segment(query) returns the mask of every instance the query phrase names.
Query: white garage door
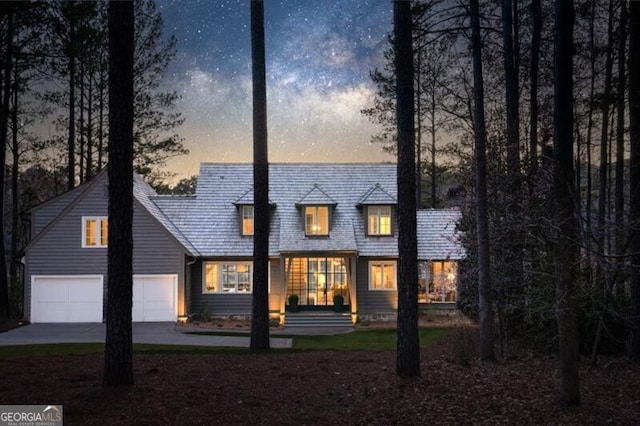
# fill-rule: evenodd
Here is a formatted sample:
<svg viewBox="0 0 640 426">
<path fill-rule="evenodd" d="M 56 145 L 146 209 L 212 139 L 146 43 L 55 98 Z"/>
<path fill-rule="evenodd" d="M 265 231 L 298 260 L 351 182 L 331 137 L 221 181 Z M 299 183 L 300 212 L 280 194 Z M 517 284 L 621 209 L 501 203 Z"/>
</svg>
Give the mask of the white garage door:
<svg viewBox="0 0 640 426">
<path fill-rule="evenodd" d="M 177 275 L 134 275 L 133 280 L 133 303 L 132 318 L 134 322 L 151 322 L 176 321 L 177 317 Z"/>
<path fill-rule="evenodd" d="M 103 278 L 100 274 L 92 276 L 33 276 L 31 292 L 31 321 L 35 323 L 96 322 L 102 322 L 103 312 Z"/>
</svg>

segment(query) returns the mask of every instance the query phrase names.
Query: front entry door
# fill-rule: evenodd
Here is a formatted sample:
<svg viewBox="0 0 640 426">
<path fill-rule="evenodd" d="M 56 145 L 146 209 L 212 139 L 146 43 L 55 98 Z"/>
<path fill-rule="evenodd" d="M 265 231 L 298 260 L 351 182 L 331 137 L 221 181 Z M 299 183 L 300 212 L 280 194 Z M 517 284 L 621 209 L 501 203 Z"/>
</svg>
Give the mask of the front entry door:
<svg viewBox="0 0 640 426">
<path fill-rule="evenodd" d="M 287 296 L 294 294 L 298 295 L 300 307 L 310 309 L 327 307 L 332 309 L 334 296 L 338 294 L 343 296 L 345 305 L 348 305 L 347 277 L 345 264 L 343 258 L 315 257 L 311 258 L 293 258 L 288 279 Z"/>
</svg>

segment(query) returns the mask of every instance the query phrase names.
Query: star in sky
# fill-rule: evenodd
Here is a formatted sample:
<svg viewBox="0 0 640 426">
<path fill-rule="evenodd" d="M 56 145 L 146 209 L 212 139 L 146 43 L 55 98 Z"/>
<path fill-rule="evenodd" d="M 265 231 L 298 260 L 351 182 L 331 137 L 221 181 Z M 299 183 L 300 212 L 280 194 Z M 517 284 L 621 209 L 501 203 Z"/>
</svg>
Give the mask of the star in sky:
<svg viewBox="0 0 640 426">
<path fill-rule="evenodd" d="M 369 77 L 369 71 L 384 65 L 383 52 L 388 48 L 387 35 L 392 29 L 392 2 L 388 0 L 264 0 L 265 27 L 269 162 L 288 162 L 335 161 L 339 162 L 390 161 L 394 158 L 382 152 L 382 146 L 369 143 L 377 128 L 359 110 L 370 106 L 376 89 Z M 170 161 L 167 168 L 184 176 L 196 174 L 200 162 L 252 162 L 250 0 L 156 0 L 165 20 L 165 35 L 174 34 L 178 40 L 178 53 L 170 68 L 166 83 L 167 87 L 178 91 L 182 98 L 177 106 L 187 120 L 179 130 L 191 155 Z"/>
</svg>

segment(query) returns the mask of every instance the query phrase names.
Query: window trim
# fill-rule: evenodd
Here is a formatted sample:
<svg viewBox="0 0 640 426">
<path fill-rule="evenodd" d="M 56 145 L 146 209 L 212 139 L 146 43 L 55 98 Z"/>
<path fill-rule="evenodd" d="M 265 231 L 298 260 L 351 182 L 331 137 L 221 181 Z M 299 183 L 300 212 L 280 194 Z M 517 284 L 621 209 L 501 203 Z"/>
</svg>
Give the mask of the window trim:
<svg viewBox="0 0 640 426">
<path fill-rule="evenodd" d="M 373 291 L 397 291 L 397 260 L 372 260 L 368 262 L 368 290 Z M 373 280 L 372 267 L 382 265 L 383 269 L 383 277 L 384 275 L 384 266 L 392 266 L 393 270 L 393 288 L 386 288 L 383 286 L 379 288 L 375 288 L 373 285 Z"/>
<path fill-rule="evenodd" d="M 245 261 L 240 260 L 236 261 L 202 261 L 202 294 L 231 295 L 249 295 L 253 293 L 253 261 L 247 260 Z M 219 278 L 221 277 L 222 265 L 249 265 L 249 284 L 250 290 L 247 292 L 237 292 L 237 281 L 236 284 L 236 291 L 223 291 L 223 286 L 221 280 L 219 282 L 219 289 L 215 291 L 207 290 L 206 281 L 206 268 L 208 264 L 214 264 L 219 265 Z"/>
<path fill-rule="evenodd" d="M 379 236 L 383 237 L 388 236 L 393 236 L 394 232 L 393 225 L 393 209 L 391 205 L 368 205 L 366 208 L 366 234 L 369 236 Z M 381 225 L 380 218 L 381 217 L 380 211 L 383 207 L 389 209 L 389 233 L 384 233 L 380 232 Z M 371 212 L 370 212 L 373 208 L 378 209 L 378 214 L 376 215 L 378 219 L 378 232 L 371 232 L 370 223 Z"/>
<path fill-rule="evenodd" d="M 450 259 L 433 259 L 428 262 L 428 272 L 429 274 L 426 285 L 427 286 L 426 291 L 428 297 L 430 285 L 435 285 L 435 281 L 436 277 L 441 277 L 446 280 L 451 280 L 454 288 L 455 300 L 440 300 L 442 299 L 446 299 L 447 294 L 443 292 L 439 301 L 438 299 L 428 302 L 431 303 L 447 304 L 456 303 L 459 297 L 458 292 L 458 261 Z M 435 264 L 440 264 L 441 271 L 440 274 L 435 274 L 434 269 Z M 449 269 L 448 267 L 449 272 L 445 273 L 445 264 L 450 264 Z M 452 279 L 445 275 L 453 274 Z"/>
<path fill-rule="evenodd" d="M 254 205 L 250 204 L 240 205 L 240 232 L 242 236 L 253 236 L 255 232 L 255 210 Z M 251 215 L 252 227 L 252 233 L 245 233 L 244 223 L 245 217 L 245 209 L 251 208 L 252 217 Z"/>
<path fill-rule="evenodd" d="M 316 205 L 305 205 L 303 209 L 303 225 L 306 238 L 307 237 L 327 237 L 330 235 L 331 213 L 331 209 L 329 205 L 323 204 Z M 315 213 L 316 220 L 319 220 L 319 208 L 327 208 L 327 214 L 326 233 L 309 233 L 307 227 L 307 209 L 314 209 Z"/>
<path fill-rule="evenodd" d="M 82 228 L 81 237 L 81 247 L 84 248 L 94 249 L 99 248 L 108 248 L 108 216 L 82 216 L 81 221 L 81 230 Z M 87 223 L 92 220 L 96 222 L 96 245 L 91 245 L 87 244 Z M 103 221 L 106 221 L 107 225 L 107 240 L 105 244 L 102 243 L 102 229 Z"/>
</svg>

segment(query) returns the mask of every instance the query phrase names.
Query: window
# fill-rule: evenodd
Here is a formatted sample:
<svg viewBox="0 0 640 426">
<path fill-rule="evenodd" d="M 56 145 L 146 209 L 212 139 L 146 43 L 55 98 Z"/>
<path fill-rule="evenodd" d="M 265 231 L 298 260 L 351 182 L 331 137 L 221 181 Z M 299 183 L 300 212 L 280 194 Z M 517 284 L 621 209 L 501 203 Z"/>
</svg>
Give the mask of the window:
<svg viewBox="0 0 640 426">
<path fill-rule="evenodd" d="M 249 262 L 245 263 L 239 262 L 206 262 L 204 265 L 204 284 L 203 293 L 252 293 L 252 264 Z"/>
<path fill-rule="evenodd" d="M 424 303 L 456 302 L 457 298 L 457 263 L 454 261 L 433 261 L 429 262 L 419 262 L 419 270 L 418 293 L 419 302 Z"/>
<path fill-rule="evenodd" d="M 396 261 L 376 261 L 369 263 L 369 290 L 396 290 Z"/>
<path fill-rule="evenodd" d="M 243 205 L 242 208 L 242 235 L 248 236 L 254 234 L 254 207 L 251 205 Z"/>
<path fill-rule="evenodd" d="M 305 209 L 305 231 L 306 235 L 317 236 L 327 236 L 329 233 L 329 206 L 307 206 Z"/>
<path fill-rule="evenodd" d="M 94 248 L 107 247 L 108 243 L 108 217 L 83 217 L 82 220 L 83 235 L 82 240 L 82 248 Z"/>
<path fill-rule="evenodd" d="M 369 206 L 367 210 L 368 212 L 368 235 L 391 235 L 391 206 Z"/>
</svg>

